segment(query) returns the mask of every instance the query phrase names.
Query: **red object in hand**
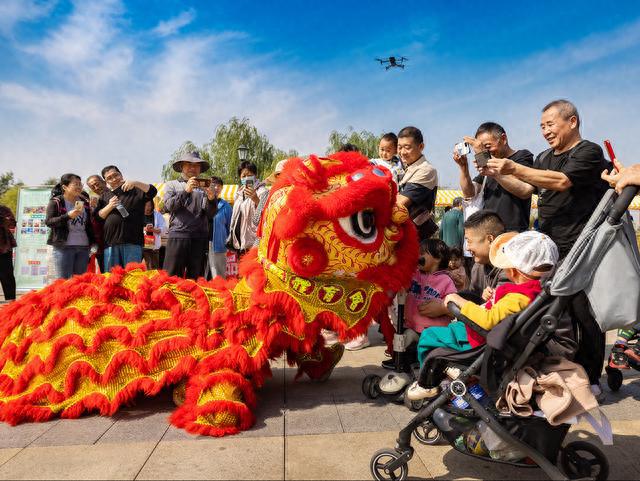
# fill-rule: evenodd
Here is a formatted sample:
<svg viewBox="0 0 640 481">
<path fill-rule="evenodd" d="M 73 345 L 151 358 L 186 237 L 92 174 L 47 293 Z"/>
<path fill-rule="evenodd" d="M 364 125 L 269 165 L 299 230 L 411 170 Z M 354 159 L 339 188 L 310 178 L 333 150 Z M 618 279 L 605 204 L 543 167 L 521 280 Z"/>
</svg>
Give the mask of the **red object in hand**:
<svg viewBox="0 0 640 481">
<path fill-rule="evenodd" d="M 617 169 L 615 166 L 616 157 L 611 144 L 610 140 L 606 140 L 605 139 L 604 144 L 607 150 L 609 156 L 612 163 L 614 163 L 613 169 L 617 171 Z"/>
</svg>

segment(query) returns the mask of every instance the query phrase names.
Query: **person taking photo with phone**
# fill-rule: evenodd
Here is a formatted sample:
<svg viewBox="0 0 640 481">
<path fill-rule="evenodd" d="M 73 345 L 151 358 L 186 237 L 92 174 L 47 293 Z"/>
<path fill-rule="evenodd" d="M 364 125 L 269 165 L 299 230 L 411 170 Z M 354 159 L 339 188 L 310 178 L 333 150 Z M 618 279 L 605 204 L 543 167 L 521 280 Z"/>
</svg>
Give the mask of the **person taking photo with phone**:
<svg viewBox="0 0 640 481">
<path fill-rule="evenodd" d="M 50 229 L 47 244 L 52 245 L 57 278 L 69 279 L 74 275 L 81 274 L 87 271 L 91 245 L 95 243 L 93 228 L 90 216 L 90 205 L 83 193 L 83 186 L 79 175 L 68 173 L 62 176 L 59 183 L 55 185 L 51 192 L 51 198 L 47 206 L 45 223 Z"/>
<path fill-rule="evenodd" d="M 209 233 L 209 222 L 217 212 L 217 198 L 216 193 L 211 184 L 211 179 L 198 177 L 210 168 L 210 164 L 201 158 L 199 152 L 186 152 L 175 161 L 172 166 L 175 171 L 181 173 L 180 178 L 167 182 L 165 186 L 164 203 L 165 210 L 170 214 L 168 236 L 163 267 L 170 275 L 185 276 L 191 279 L 196 279 L 203 276 L 207 260 Z"/>
<path fill-rule="evenodd" d="M 103 229 L 105 246 L 104 257 L 104 272 L 109 272 L 115 266 L 125 266 L 131 262 L 138 263 L 142 262 L 144 238 L 143 234 L 144 218 L 144 206 L 147 200 L 151 200 L 157 195 L 157 190 L 153 185 L 131 180 L 125 180 L 119 168 L 113 164 L 102 168 L 101 175 L 105 180 L 108 188 L 102 194 L 94 211 L 104 223 Z"/>
<path fill-rule="evenodd" d="M 240 186 L 234 197 L 234 201 L 230 227 L 229 239 L 227 243 L 229 248 L 234 249 L 240 257 L 252 248 L 257 237 L 257 225 L 252 221 L 260 202 L 260 198 L 268 192 L 265 183 L 257 180 L 257 166 L 253 162 L 247 161 L 242 161 L 238 168 L 238 176 L 240 180 Z"/>
<path fill-rule="evenodd" d="M 474 137 L 464 137 L 464 141 L 481 161 L 482 165 L 474 164 L 479 174 L 472 179 L 467 156 L 454 149 L 453 158 L 460 170 L 460 186 L 467 201 L 477 196 L 481 197 L 481 209 L 495 211 L 505 225 L 506 231 L 514 231 L 521 232 L 529 229 L 531 198 L 530 189 L 520 183 L 515 181 L 511 176 L 503 175 L 485 168 L 489 157 L 509 159 L 518 164 L 528 167 L 533 166 L 533 154 L 527 149 L 515 150 L 509 144 L 506 131 L 502 126 L 494 122 L 485 122 L 478 127 Z"/>
</svg>

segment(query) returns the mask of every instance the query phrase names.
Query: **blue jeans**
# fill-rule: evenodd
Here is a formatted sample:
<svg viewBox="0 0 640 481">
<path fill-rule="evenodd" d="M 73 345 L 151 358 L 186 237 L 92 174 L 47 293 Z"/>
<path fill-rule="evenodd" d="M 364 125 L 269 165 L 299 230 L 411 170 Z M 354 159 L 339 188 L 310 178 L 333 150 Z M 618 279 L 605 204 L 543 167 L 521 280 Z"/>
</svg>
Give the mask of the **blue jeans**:
<svg viewBox="0 0 640 481">
<path fill-rule="evenodd" d="M 67 246 L 62 248 L 54 247 L 53 250 L 53 255 L 56 269 L 57 277 L 67 279 L 71 278 L 74 275 L 86 273 L 89 259 L 89 246 Z"/>
<path fill-rule="evenodd" d="M 143 253 L 143 249 L 141 245 L 133 244 L 120 244 L 122 245 L 117 245 L 106 247 L 104 251 L 104 272 L 110 272 L 114 266 L 125 266 L 131 262 L 138 263 L 142 262 Z"/>
</svg>

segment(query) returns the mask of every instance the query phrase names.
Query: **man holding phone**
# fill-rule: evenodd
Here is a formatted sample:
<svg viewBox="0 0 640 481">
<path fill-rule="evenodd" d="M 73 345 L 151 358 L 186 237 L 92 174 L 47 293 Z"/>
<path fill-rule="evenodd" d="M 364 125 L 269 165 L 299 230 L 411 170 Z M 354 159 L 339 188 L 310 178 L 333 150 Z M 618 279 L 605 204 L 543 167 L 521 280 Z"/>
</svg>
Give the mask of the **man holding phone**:
<svg viewBox="0 0 640 481">
<path fill-rule="evenodd" d="M 181 174 L 180 178 L 166 183 L 164 198 L 164 206 L 170 217 L 168 236 L 163 268 L 171 275 L 196 279 L 204 275 L 204 270 L 207 259 L 209 228 L 209 220 L 215 215 L 217 208 L 216 192 L 212 188 L 210 178 L 206 179 L 198 177 L 210 168 L 209 163 L 203 160 L 197 152 L 189 152 L 184 154 L 177 160 L 173 162 L 173 169 Z"/>
<path fill-rule="evenodd" d="M 496 173 L 485 168 L 490 157 L 511 159 L 515 163 L 529 167 L 533 166 L 533 154 L 526 149 L 516 150 L 510 147 L 505 129 L 500 125 L 494 122 L 485 122 L 479 126 L 474 137 L 464 137 L 464 140 L 475 153 L 475 163 L 479 173 L 472 181 L 467 157 L 454 150 L 453 158 L 460 169 L 460 185 L 466 201 L 478 195 L 482 196 L 482 208 L 496 212 L 505 225 L 506 231 L 514 231 L 521 232 L 528 229 L 531 203 L 531 194 L 530 189 L 515 181 L 509 176 Z"/>
<path fill-rule="evenodd" d="M 566 100 L 556 100 L 543 107 L 540 125 L 544 136 L 551 148 L 539 154 L 532 167 L 520 165 L 510 159 L 497 157 L 489 159 L 486 172 L 503 175 L 519 183 L 520 188 L 526 189 L 529 194 L 538 193 L 539 197 L 538 203 L 540 230 L 551 237 L 558 247 L 561 259 L 567 254 L 608 187 L 600 177 L 601 172 L 609 167 L 600 146 L 581 137 L 580 132 L 580 120 L 576 106 Z"/>
</svg>

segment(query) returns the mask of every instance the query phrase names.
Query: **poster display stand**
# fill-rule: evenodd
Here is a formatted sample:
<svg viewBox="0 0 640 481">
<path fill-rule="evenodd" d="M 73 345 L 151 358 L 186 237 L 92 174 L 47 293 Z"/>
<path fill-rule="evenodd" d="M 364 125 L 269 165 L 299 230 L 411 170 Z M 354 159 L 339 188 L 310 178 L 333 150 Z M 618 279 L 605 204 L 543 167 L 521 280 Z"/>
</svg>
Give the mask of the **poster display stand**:
<svg viewBox="0 0 640 481">
<path fill-rule="evenodd" d="M 45 224 L 46 210 L 51 194 L 51 186 L 47 187 L 24 187 L 19 190 L 18 205 L 16 215 L 16 230 L 15 235 L 17 246 L 15 250 L 14 272 L 17 292 L 43 288 L 49 282 L 53 273 L 50 248 L 47 244 L 49 229 Z"/>
</svg>

